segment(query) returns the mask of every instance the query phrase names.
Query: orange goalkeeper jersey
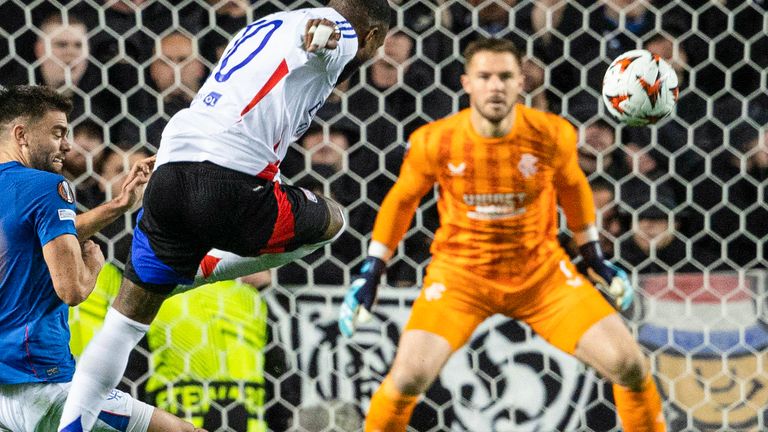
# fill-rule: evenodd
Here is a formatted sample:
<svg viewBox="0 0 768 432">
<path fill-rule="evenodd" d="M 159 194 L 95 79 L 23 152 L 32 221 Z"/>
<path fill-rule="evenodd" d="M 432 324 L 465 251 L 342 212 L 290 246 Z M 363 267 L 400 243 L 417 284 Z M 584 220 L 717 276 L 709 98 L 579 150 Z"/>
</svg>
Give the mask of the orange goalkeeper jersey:
<svg viewBox="0 0 768 432">
<path fill-rule="evenodd" d="M 373 232 L 373 238 L 394 250 L 407 229 L 421 197 L 429 191 L 436 182 L 439 186 L 438 210 L 440 217 L 440 225 L 432 245 L 433 262 L 462 267 L 477 275 L 493 279 L 508 281 L 511 290 L 522 289 L 546 276 L 566 255 L 558 243 L 557 198 L 559 198 L 571 230 L 579 230 L 594 222 L 595 212 L 592 195 L 586 178 L 578 166 L 576 149 L 577 136 L 574 128 L 564 118 L 517 104 L 515 108 L 513 127 L 507 136 L 500 138 L 486 138 L 479 135 L 470 124 L 470 109 L 421 127 L 412 134 L 398 180 L 383 202 Z"/>
</svg>

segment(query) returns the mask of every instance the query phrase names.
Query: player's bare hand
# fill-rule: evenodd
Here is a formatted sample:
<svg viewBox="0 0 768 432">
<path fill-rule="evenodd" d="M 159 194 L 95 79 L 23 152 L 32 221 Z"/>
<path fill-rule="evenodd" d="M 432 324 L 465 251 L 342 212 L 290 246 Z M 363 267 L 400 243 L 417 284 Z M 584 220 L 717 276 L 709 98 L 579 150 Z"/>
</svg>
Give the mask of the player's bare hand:
<svg viewBox="0 0 768 432">
<path fill-rule="evenodd" d="M 89 270 L 96 273 L 103 267 L 105 260 L 101 249 L 97 244 L 90 240 L 87 240 L 81 244 L 81 253 L 83 261 Z"/>
<path fill-rule="evenodd" d="M 143 159 L 137 162 L 132 166 L 121 187 L 121 192 L 119 196 L 114 199 L 118 206 L 126 211 L 131 210 L 142 199 L 144 191 L 144 187 L 149 180 L 156 161 L 156 155 Z"/>
<path fill-rule="evenodd" d="M 304 49 L 308 52 L 314 52 L 320 49 L 335 49 L 338 45 L 341 35 L 337 25 L 333 22 L 327 19 L 311 19 L 306 23 L 304 38 Z"/>
</svg>

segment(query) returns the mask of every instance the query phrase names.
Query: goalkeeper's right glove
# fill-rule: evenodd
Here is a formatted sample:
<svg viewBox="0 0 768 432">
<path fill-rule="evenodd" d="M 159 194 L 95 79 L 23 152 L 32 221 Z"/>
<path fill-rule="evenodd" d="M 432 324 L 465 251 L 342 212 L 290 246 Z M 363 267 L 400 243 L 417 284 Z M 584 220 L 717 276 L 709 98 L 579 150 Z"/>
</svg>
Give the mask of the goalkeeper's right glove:
<svg viewBox="0 0 768 432">
<path fill-rule="evenodd" d="M 366 322 L 370 320 L 372 316 L 370 312 L 376 299 L 377 289 L 382 275 L 386 269 L 386 263 L 380 258 L 369 256 L 365 260 L 361 268 L 361 272 L 353 281 L 345 297 L 340 309 L 340 313 L 338 325 L 341 332 L 345 336 L 350 337 L 354 334 L 357 324 Z"/>
</svg>

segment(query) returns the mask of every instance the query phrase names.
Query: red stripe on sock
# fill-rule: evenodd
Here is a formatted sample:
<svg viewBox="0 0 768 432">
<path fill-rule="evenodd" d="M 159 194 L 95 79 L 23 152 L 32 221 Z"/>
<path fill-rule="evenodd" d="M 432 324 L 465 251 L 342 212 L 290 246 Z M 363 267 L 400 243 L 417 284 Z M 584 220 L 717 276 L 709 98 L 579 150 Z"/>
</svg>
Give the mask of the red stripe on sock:
<svg viewBox="0 0 768 432">
<path fill-rule="evenodd" d="M 216 267 L 221 260 L 221 259 L 210 255 L 206 255 L 203 259 L 200 264 L 200 268 L 204 278 L 208 278 L 214 271 Z"/>
</svg>

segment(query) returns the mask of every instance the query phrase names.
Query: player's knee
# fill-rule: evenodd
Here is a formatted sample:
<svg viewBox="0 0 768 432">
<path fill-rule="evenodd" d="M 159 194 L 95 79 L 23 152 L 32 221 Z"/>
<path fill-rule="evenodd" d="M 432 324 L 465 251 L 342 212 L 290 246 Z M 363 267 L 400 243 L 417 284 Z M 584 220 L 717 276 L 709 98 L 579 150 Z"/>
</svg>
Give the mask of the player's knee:
<svg viewBox="0 0 768 432">
<path fill-rule="evenodd" d="M 320 241 L 327 241 L 331 240 L 344 230 L 346 223 L 343 211 L 343 207 L 332 199 L 326 198 L 325 201 L 329 211 L 329 224 Z"/>
<path fill-rule="evenodd" d="M 403 393 L 409 395 L 418 395 L 424 393 L 429 388 L 439 372 L 439 366 L 437 370 L 428 363 L 416 361 L 410 361 L 393 366 L 390 375 L 397 388 Z"/>
<path fill-rule="evenodd" d="M 404 394 L 409 395 L 419 395 L 425 392 L 431 384 L 432 380 L 431 374 L 429 374 L 424 371 L 410 371 L 398 373 L 393 370 L 391 374 L 396 387 Z"/>
<path fill-rule="evenodd" d="M 637 347 L 627 348 L 614 350 L 611 356 L 610 364 L 608 366 L 608 370 L 611 376 L 609 378 L 614 382 L 622 386 L 632 389 L 637 389 L 641 388 L 646 372 L 645 361 L 641 353 Z"/>
</svg>

